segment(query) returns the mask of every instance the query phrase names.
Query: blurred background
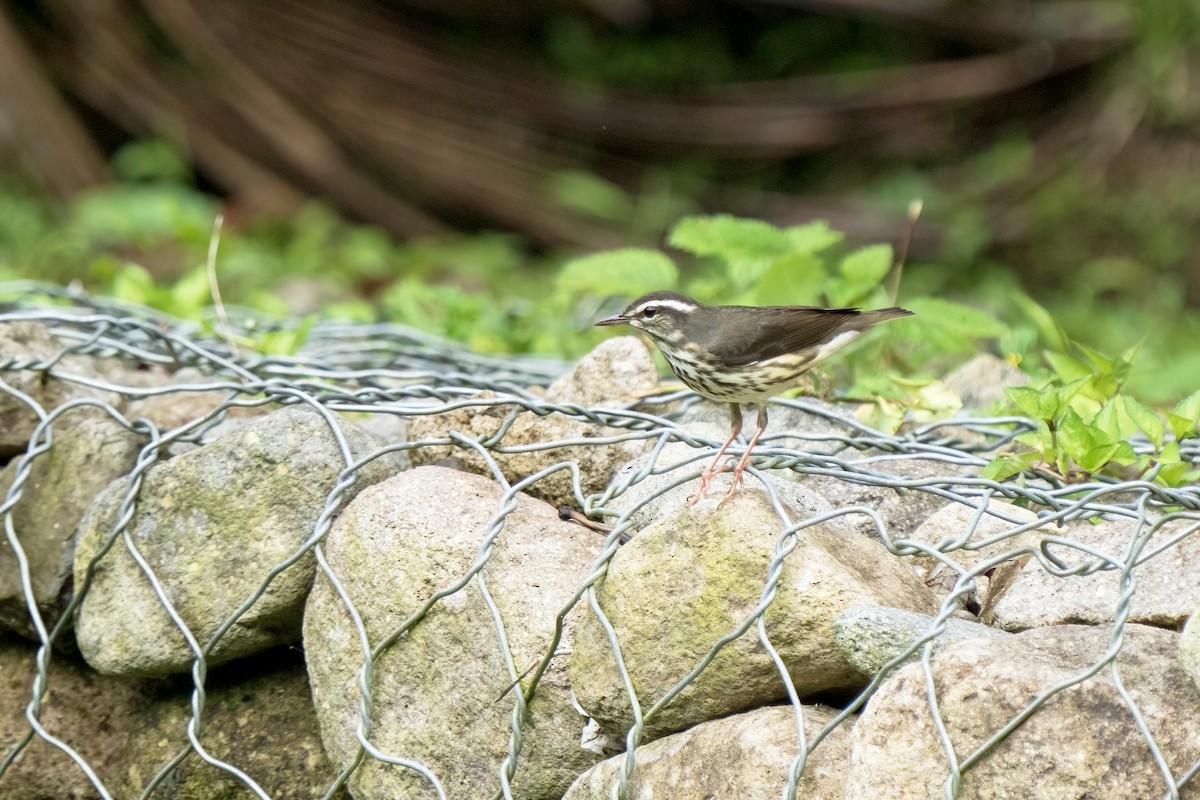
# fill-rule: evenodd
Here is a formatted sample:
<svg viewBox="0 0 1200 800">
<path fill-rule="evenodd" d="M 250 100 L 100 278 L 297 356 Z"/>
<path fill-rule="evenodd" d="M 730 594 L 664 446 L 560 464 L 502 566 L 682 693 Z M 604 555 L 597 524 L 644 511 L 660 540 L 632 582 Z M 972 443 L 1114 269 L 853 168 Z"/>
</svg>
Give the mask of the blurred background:
<svg viewBox="0 0 1200 800">
<path fill-rule="evenodd" d="M 1032 333 L 973 345 L 1013 359 L 1026 358 L 1048 334 L 1044 308 L 1071 338 L 1115 354 L 1145 340 L 1132 380 L 1143 397 L 1168 401 L 1200 384 L 1200 256 L 1200 4 L 1194 0 L 561 0 L 549 4 L 443 0 L 242 3 L 231 0 L 4 0 L 0 5 L 0 278 L 71 283 L 185 315 L 212 302 L 203 268 L 216 213 L 225 215 L 218 270 L 224 300 L 281 315 L 322 314 L 403 321 L 489 351 L 530 351 L 570 357 L 585 349 L 599 301 L 546 299 L 563 288 L 553 279 L 571 257 L 617 247 L 664 247 L 666 231 L 689 215 L 725 213 L 788 227 L 825 219 L 852 247 L 900 241 L 910 200 L 924 200 L 899 294 L 961 300 L 1010 325 L 1025 319 Z M 667 248 L 685 274 L 704 267 Z M 813 303 L 821 298 L 780 295 L 775 303 Z"/>
</svg>

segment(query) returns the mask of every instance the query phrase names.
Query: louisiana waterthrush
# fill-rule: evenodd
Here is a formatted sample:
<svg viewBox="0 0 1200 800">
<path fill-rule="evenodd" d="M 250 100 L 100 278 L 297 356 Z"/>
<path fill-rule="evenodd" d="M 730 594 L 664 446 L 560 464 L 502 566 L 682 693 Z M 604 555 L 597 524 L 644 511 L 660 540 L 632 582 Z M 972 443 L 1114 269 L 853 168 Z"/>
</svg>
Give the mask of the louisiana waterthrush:
<svg viewBox="0 0 1200 800">
<path fill-rule="evenodd" d="M 741 403 L 752 403 L 758 408 L 757 430 L 734 468 L 734 481 L 726 500 L 742 486 L 744 473 L 752 451 L 768 424 L 766 401 L 794 385 L 798 378 L 875 324 L 913 314 L 899 307 L 865 311 L 853 308 L 830 309 L 804 306 L 709 306 L 678 293 L 661 291 L 643 295 L 619 314 L 597 321 L 596 326 L 629 325 L 647 334 L 663 354 L 673 372 L 685 385 L 708 399 L 729 404 L 732 431 L 709 467 L 702 473 L 700 490 L 688 500 L 692 505 L 703 496 L 711 480 L 725 469 L 721 459 L 742 430 Z"/>
</svg>

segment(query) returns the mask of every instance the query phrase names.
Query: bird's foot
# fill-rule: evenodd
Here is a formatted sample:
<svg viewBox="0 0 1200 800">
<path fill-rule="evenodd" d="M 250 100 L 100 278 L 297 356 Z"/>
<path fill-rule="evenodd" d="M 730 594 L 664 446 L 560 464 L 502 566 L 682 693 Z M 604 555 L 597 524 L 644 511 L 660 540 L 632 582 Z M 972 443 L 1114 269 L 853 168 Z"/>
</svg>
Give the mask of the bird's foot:
<svg viewBox="0 0 1200 800">
<path fill-rule="evenodd" d="M 733 478 L 731 487 L 729 491 L 718 504 L 718 509 L 744 489 L 744 467 L 739 464 L 733 470 Z"/>
<path fill-rule="evenodd" d="M 687 506 L 691 507 L 695 505 L 704 497 L 713 478 L 725 471 L 732 459 L 725 463 L 721 463 L 721 459 L 718 458 L 707 468 L 703 472 L 700 477 L 700 484 L 697 492 L 689 496 L 687 500 Z"/>
</svg>

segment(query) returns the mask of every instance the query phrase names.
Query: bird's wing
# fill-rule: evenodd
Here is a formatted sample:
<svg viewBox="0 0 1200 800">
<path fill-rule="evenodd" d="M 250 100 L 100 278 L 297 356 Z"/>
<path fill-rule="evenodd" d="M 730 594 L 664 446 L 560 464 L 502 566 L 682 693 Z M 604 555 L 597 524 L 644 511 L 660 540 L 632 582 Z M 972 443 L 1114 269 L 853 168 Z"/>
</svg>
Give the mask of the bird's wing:
<svg viewBox="0 0 1200 800">
<path fill-rule="evenodd" d="M 728 321 L 721 324 L 735 325 L 738 336 L 720 335 L 721 331 L 714 331 L 706 345 L 710 353 L 729 366 L 742 366 L 818 346 L 827 342 L 843 331 L 856 329 L 852 321 L 862 313 L 854 308 L 826 309 L 814 307 L 748 307 L 741 310 L 736 318 L 726 317 Z"/>
</svg>

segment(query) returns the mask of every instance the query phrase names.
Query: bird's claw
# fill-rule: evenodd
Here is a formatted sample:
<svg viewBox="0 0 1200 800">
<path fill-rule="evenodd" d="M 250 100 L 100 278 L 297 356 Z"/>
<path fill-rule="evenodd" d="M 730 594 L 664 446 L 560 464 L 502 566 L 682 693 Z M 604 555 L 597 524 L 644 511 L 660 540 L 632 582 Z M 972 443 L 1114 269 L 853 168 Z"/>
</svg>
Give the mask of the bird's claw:
<svg viewBox="0 0 1200 800">
<path fill-rule="evenodd" d="M 731 458 L 728 462 L 722 463 L 719 458 L 711 464 L 700 476 L 700 484 L 697 492 L 691 495 L 687 499 L 687 506 L 691 507 L 695 505 L 704 497 L 713 478 L 725 471 L 733 459 Z"/>
<path fill-rule="evenodd" d="M 744 468 L 739 465 L 733 469 L 733 476 L 732 485 L 729 491 L 718 504 L 717 508 L 721 507 L 744 488 Z"/>
</svg>

